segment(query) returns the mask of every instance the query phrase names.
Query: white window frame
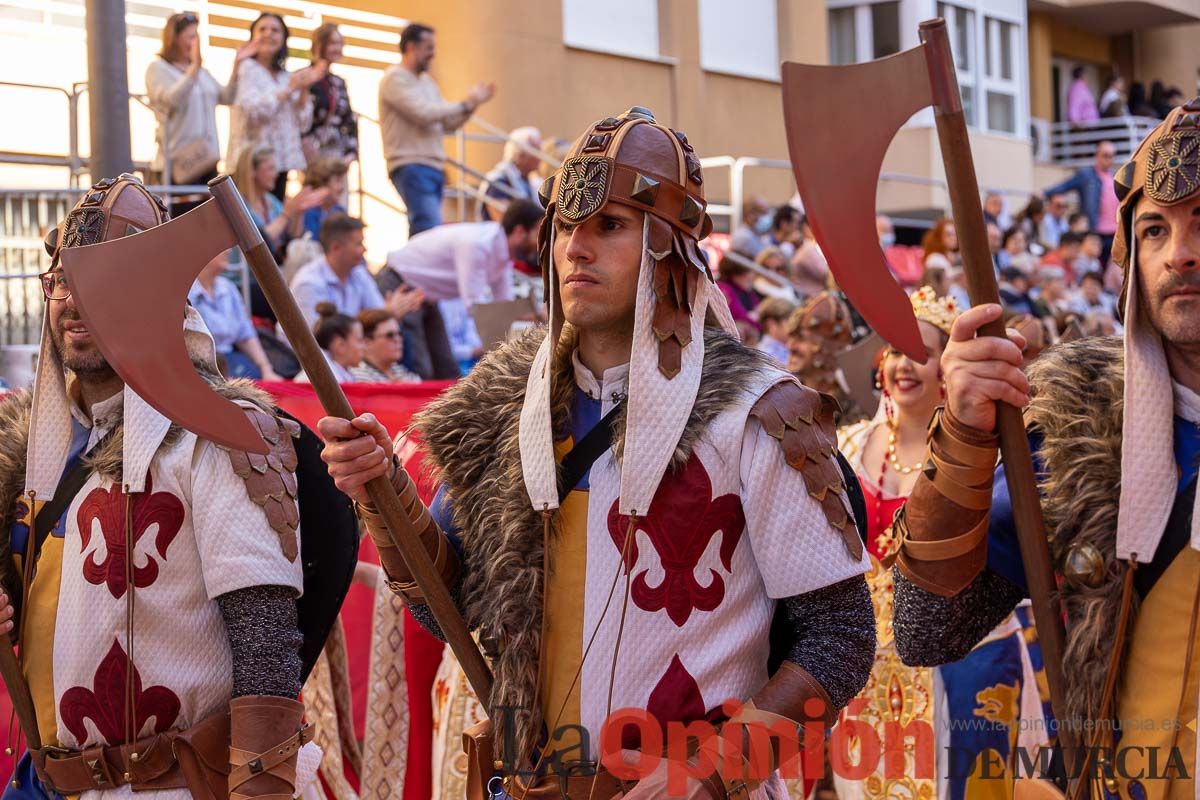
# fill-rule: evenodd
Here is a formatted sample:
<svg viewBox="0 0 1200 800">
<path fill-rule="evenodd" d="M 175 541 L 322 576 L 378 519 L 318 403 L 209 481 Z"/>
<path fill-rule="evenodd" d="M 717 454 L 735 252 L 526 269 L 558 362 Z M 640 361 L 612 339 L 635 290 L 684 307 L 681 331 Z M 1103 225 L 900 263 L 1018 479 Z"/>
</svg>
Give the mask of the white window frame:
<svg viewBox="0 0 1200 800">
<path fill-rule="evenodd" d="M 698 0 L 697 4 L 699 23 L 700 51 L 701 68 L 707 72 L 777 82 L 781 82 L 780 67 L 780 44 L 778 30 L 778 0 L 771 0 L 767 4 L 770 10 L 771 19 L 768 28 L 774 40 L 763 44 L 772 46 L 773 52 L 769 68 L 760 69 L 727 63 L 719 63 L 707 60 L 704 43 L 705 38 L 704 9 L 705 0 Z M 724 5 L 728 0 L 706 0 L 716 5 Z"/>
<path fill-rule="evenodd" d="M 618 56 L 662 63 L 676 63 L 676 59 L 662 56 L 659 38 L 661 28 L 657 1 L 652 0 L 654 23 L 654 35 L 651 40 L 653 44 L 651 50 L 644 50 L 632 47 L 623 47 L 618 43 L 601 39 L 573 38 L 568 28 L 569 5 L 577 0 L 561 0 L 563 19 L 562 28 L 563 42 L 567 47 Z"/>
<path fill-rule="evenodd" d="M 955 18 L 960 10 L 973 12 L 974 28 L 971 32 L 972 57 L 968 71 L 955 68 L 960 86 L 971 86 L 974 93 L 975 121 L 967 121 L 972 129 L 996 136 L 1022 140 L 1029 140 L 1029 123 L 1027 63 L 1027 20 L 1025 15 L 1016 15 L 995 10 L 984 0 L 930 0 L 928 9 L 931 15 L 936 15 L 939 1 L 945 3 L 947 28 L 953 46 L 955 42 Z M 1013 78 L 1009 80 L 1001 79 L 999 69 L 1000 59 L 998 41 L 993 41 L 991 49 L 993 75 L 988 75 L 988 67 L 984 62 L 988 55 L 986 36 L 991 36 L 987 23 L 988 19 L 1013 25 L 1012 38 Z M 1014 97 L 1014 132 L 991 128 L 988 118 L 987 94 L 990 90 Z"/>
<path fill-rule="evenodd" d="M 983 65 L 980 76 L 981 96 L 981 110 L 986 117 L 987 111 L 987 93 L 991 91 L 1013 97 L 1013 118 L 1015 130 L 1010 132 L 994 128 L 989 118 L 986 128 L 989 132 L 1013 136 L 1018 135 L 1022 129 L 1022 93 L 1020 89 L 1024 61 L 1021 57 L 1022 28 L 1020 23 L 992 11 L 985 15 L 981 36 L 990 38 L 991 63 Z M 1009 47 L 1012 60 L 1012 78 L 1004 79 L 1001 74 L 1001 36 L 1002 24 L 1011 25 Z M 985 47 L 980 52 L 986 57 L 989 48 Z"/>
<path fill-rule="evenodd" d="M 855 51 L 852 63 L 862 63 L 874 59 L 874 36 L 871 6 L 892 1 L 890 0 L 827 0 L 826 7 L 827 11 L 836 9 L 853 8 L 855 12 L 854 16 L 855 32 Z M 906 6 L 914 0 L 899 0 L 900 4 L 899 17 L 901 50 L 915 46 L 917 33 L 914 25 L 912 32 L 906 31 Z"/>
</svg>

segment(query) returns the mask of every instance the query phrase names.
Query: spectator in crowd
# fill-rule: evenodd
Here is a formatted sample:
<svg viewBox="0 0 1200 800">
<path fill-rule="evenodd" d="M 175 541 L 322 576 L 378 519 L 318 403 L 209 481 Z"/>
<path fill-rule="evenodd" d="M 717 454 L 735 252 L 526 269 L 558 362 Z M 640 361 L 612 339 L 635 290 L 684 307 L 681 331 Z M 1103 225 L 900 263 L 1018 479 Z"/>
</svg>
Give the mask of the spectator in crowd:
<svg viewBox="0 0 1200 800">
<path fill-rule="evenodd" d="M 361 364 L 365 349 L 362 325 L 356 318 L 339 312 L 332 302 L 320 302 L 316 308 L 316 320 L 314 324 L 314 337 L 321 348 L 336 380 L 340 383 L 349 383 L 356 382 L 353 370 Z M 299 383 L 311 383 L 310 378 L 302 371 L 294 380 Z"/>
<path fill-rule="evenodd" d="M 953 298 L 959 308 L 970 308 L 971 304 L 966 284 L 966 271 L 957 263 L 946 271 L 948 283 L 947 296 Z"/>
<path fill-rule="evenodd" d="M 438 309 L 444 321 L 452 352 L 463 374 L 468 373 L 483 355 L 485 348 L 472 317 L 461 298 L 449 298 L 438 302 Z"/>
<path fill-rule="evenodd" d="M 1012 226 L 1004 234 L 1002 240 L 1002 251 L 997 255 L 1002 270 L 1011 267 L 1017 268 L 1030 276 L 1034 271 L 1038 260 L 1028 251 L 1028 241 L 1024 230 L 1017 226 Z"/>
<path fill-rule="evenodd" d="M 801 241 L 792 260 L 793 282 L 801 298 L 808 298 L 825 291 L 828 287 L 830 273 L 827 261 L 816 240 L 806 215 L 802 215 L 800 222 Z"/>
<path fill-rule="evenodd" d="M 985 221 L 996 225 L 1003 231 L 1011 222 L 1005 209 L 1005 203 L 1003 195 L 1000 192 L 990 191 L 985 194 L 983 204 L 983 208 Z"/>
<path fill-rule="evenodd" d="M 492 98 L 496 87 L 491 83 L 477 83 L 460 102 L 446 102 L 428 70 L 436 52 L 434 29 L 418 23 L 410 23 L 400 35 L 401 62 L 385 70 L 379 86 L 379 106 L 384 152 L 390 177 L 407 208 L 410 238 L 441 223 L 441 208 L 444 186 L 444 161 L 443 136 L 461 127 L 479 106 Z"/>
<path fill-rule="evenodd" d="M 1058 247 L 1043 256 L 1041 260 L 1041 267 L 1055 267 L 1061 269 L 1068 285 L 1073 285 L 1075 281 L 1074 264 L 1080 253 L 1084 237 L 1069 231 L 1061 236 Z"/>
<path fill-rule="evenodd" d="M 1042 221 L 1046 215 L 1045 204 L 1042 198 L 1032 194 L 1027 204 L 1017 215 L 1013 223 L 1024 232 L 1028 249 L 1036 255 L 1040 255 L 1046 247 L 1040 240 Z"/>
<path fill-rule="evenodd" d="M 1000 261 L 1000 255 L 1003 251 L 1003 234 L 998 225 L 989 221 L 986 225 L 986 232 L 990 255 L 994 270 L 995 270 L 998 276 L 1001 266 Z"/>
<path fill-rule="evenodd" d="M 1038 316 L 1054 316 L 1070 310 L 1070 298 L 1067 286 L 1065 271 L 1058 266 L 1041 266 L 1038 272 L 1038 289 L 1036 299 L 1039 311 Z"/>
<path fill-rule="evenodd" d="M 216 177 L 220 152 L 215 111 L 218 104 L 229 104 L 234 96 L 239 65 L 253 53 L 253 44 L 243 45 L 236 53 L 231 77 L 227 85 L 221 85 L 203 65 L 197 16 L 189 11 L 169 16 L 162 32 L 162 48 L 147 68 L 145 80 L 149 102 L 158 123 L 156 138 L 158 146 L 153 168 L 163 175 L 162 182 L 176 185 L 203 184 Z M 206 198 L 172 205 L 172 214 L 177 216 L 193 208 Z"/>
<path fill-rule="evenodd" d="M 421 381 L 419 377 L 400 364 L 403 353 L 403 342 L 399 322 L 388 309 L 377 308 L 361 311 L 357 318 L 361 326 L 364 342 L 364 353 L 360 364 L 350 368 L 354 381 L 366 383 L 412 383 Z"/>
<path fill-rule="evenodd" d="M 348 166 L 358 159 L 358 125 L 357 116 L 352 109 L 345 81 L 331 70 L 332 65 L 343 57 L 344 39 L 336 23 L 325 22 L 312 32 L 312 65 L 321 76 L 310 87 L 312 102 L 312 120 L 302 139 L 305 156 L 310 165 L 317 159 L 334 159 Z"/>
<path fill-rule="evenodd" d="M 769 231 L 771 223 L 770 207 L 766 199 L 760 195 L 752 195 L 743 202 L 741 225 L 732 233 L 730 245 L 732 250 L 751 259 L 755 258 L 761 249 L 766 246 L 766 235 Z"/>
<path fill-rule="evenodd" d="M 951 266 L 960 263 L 959 248 L 955 225 L 949 218 L 941 217 L 935 223 L 925 234 L 922 239 L 923 257 L 923 265 L 927 268 L 933 266 L 945 269 L 948 275 Z"/>
<path fill-rule="evenodd" d="M 1111 336 L 1123 333 L 1123 327 L 1116 321 L 1112 315 L 1105 312 L 1092 312 L 1082 316 L 1079 322 L 1083 335 L 1088 337 Z"/>
<path fill-rule="evenodd" d="M 1028 274 L 1015 267 L 1007 267 L 1001 270 L 999 288 L 1000 299 L 1004 307 L 1010 312 L 1035 316 L 1039 316 L 1040 311 L 1030 295 L 1031 280 Z"/>
<path fill-rule="evenodd" d="M 718 276 L 717 285 L 725 296 L 734 321 L 743 335 L 743 339 L 751 335 L 758 336 L 759 325 L 753 313 L 760 300 L 752 288 L 754 273 L 740 261 L 740 253 L 727 253 L 718 263 Z"/>
<path fill-rule="evenodd" d="M 405 246 L 388 254 L 387 268 L 380 276 L 381 284 L 393 285 L 401 279 L 423 291 L 429 302 L 455 297 L 461 298 L 468 309 L 476 303 L 511 300 L 513 296 L 513 260 L 517 259 L 529 263 L 537 263 L 537 238 L 544 212 L 537 202 L 521 200 L 510 203 L 500 222 L 476 222 L 447 224 L 412 237 Z"/>
<path fill-rule="evenodd" d="M 926 266 L 923 270 L 920 282 L 920 286 L 929 286 L 939 299 L 948 295 L 950 291 L 950 283 L 948 275 L 948 268 L 944 266 Z"/>
<path fill-rule="evenodd" d="M 1073 264 L 1073 271 L 1077 278 L 1089 273 L 1096 273 L 1103 279 L 1104 266 L 1100 259 L 1102 252 L 1102 243 L 1100 235 L 1093 232 L 1084 232 L 1081 244 L 1080 251 Z"/>
<path fill-rule="evenodd" d="M 1072 82 L 1068 90 L 1067 105 L 1067 120 L 1074 125 L 1078 125 L 1095 121 L 1099 119 L 1099 110 L 1097 106 L 1096 99 L 1084 76 L 1084 67 L 1076 66 L 1072 71 Z"/>
<path fill-rule="evenodd" d="M 267 144 L 255 148 L 242 150 L 233 175 L 234 182 L 246 201 L 253 220 L 260 229 L 278 259 L 288 241 L 301 234 L 304 214 L 326 202 L 328 191 L 303 187 L 297 194 L 282 201 L 272 193 L 279 173 L 274 149 Z"/>
<path fill-rule="evenodd" d="M 761 302 L 757 308 L 758 320 L 761 330 L 761 336 L 756 347 L 776 360 L 783 366 L 787 365 L 789 353 L 787 342 L 787 322 L 798 306 L 794 303 L 778 297 L 768 297 Z"/>
<path fill-rule="evenodd" d="M 1090 222 L 1086 214 L 1078 211 L 1069 215 L 1068 220 L 1068 231 L 1082 235 L 1088 233 L 1090 229 Z"/>
<path fill-rule="evenodd" d="M 1164 84 L 1157 80 L 1152 83 L 1148 102 L 1149 106 L 1153 108 L 1155 117 L 1162 119 L 1169 113 L 1170 107 L 1167 96 L 1167 90 Z"/>
<path fill-rule="evenodd" d="M 1051 250 L 1057 246 L 1062 235 L 1069 230 L 1068 213 L 1069 204 L 1066 197 L 1056 189 L 1046 191 L 1046 213 L 1042 218 L 1037 237 L 1044 247 Z"/>
<path fill-rule="evenodd" d="M 393 292 L 386 300 L 364 263 L 364 226 L 361 221 L 345 214 L 334 214 L 322 223 L 320 238 L 323 255 L 301 268 L 294 277 L 290 288 L 302 312 L 310 322 L 315 322 L 319 314 L 317 307 L 323 303 L 329 303 L 338 312 L 348 317 L 355 317 L 363 310 L 386 308 L 398 319 L 416 308 L 423 299 L 417 292 Z"/>
<path fill-rule="evenodd" d="M 1096 312 L 1100 312 L 1111 317 L 1117 316 L 1117 300 L 1115 296 L 1105 291 L 1102 274 L 1096 272 L 1089 272 L 1082 275 L 1078 291 L 1072 299 L 1069 306 L 1071 310 L 1081 315 L 1086 315 Z"/>
<path fill-rule="evenodd" d="M 1129 101 L 1128 103 L 1131 114 L 1135 116 L 1149 117 L 1153 117 L 1157 116 L 1156 112 L 1153 107 L 1149 105 L 1145 87 L 1141 82 L 1135 82 L 1130 86 Z"/>
<path fill-rule="evenodd" d="M 281 16 L 272 12 L 264 12 L 249 26 L 254 57 L 243 60 L 238 68 L 237 84 L 230 115 L 230 135 L 227 163 L 236 165 L 242 152 L 266 144 L 274 149 L 278 174 L 271 192 L 279 201 L 284 199 L 289 171 L 306 169 L 306 161 L 301 143 L 301 133 L 310 127 L 312 116 L 311 86 L 326 76 L 327 65 L 311 65 L 294 73 L 286 70 L 288 29 Z"/>
<path fill-rule="evenodd" d="M 566 157 L 572 144 L 569 140 L 558 137 L 552 137 L 544 140 L 540 148 L 543 155 L 551 160 L 541 159 L 536 172 L 529 176 L 533 190 L 536 195 L 543 181 L 549 178 Z"/>
<path fill-rule="evenodd" d="M 877 214 L 875 220 L 878 239 L 881 249 L 885 251 L 896 244 L 896 236 L 893 222 L 889 216 L 882 214 Z"/>
<path fill-rule="evenodd" d="M 540 130 L 528 126 L 515 129 L 509 133 L 509 140 L 505 142 L 502 159 L 487 175 L 480 188 L 486 196 L 497 201 L 499 210 L 494 210 L 485 203 L 480 202 L 480 218 L 486 220 L 498 219 L 512 198 L 538 202 L 536 191 L 529 177 L 542 162 L 540 158 L 524 149 L 539 150 L 542 144 Z"/>
<path fill-rule="evenodd" d="M 415 341 L 428 358 L 409 362 L 410 368 L 424 379 L 445 379 L 458 377 L 459 370 L 438 305 L 441 300 L 460 297 L 468 311 L 477 303 L 513 300 L 513 259 L 536 264 L 537 239 L 544 212 L 538 203 L 516 199 L 509 204 L 500 222 L 457 223 L 440 226 L 412 237 L 404 247 L 388 254 L 386 267 L 378 276 L 379 285 L 386 290 L 405 283 L 421 289 L 426 299 L 418 314 L 404 320 L 406 344 L 411 347 Z"/>
<path fill-rule="evenodd" d="M 775 209 L 772 215 L 771 226 L 766 238 L 767 246 L 779 249 L 786 260 L 791 261 L 801 240 L 801 213 L 793 207 L 785 204 Z"/>
<path fill-rule="evenodd" d="M 347 212 L 342 200 L 347 192 L 349 165 L 343 160 L 330 157 L 320 157 L 310 163 L 304 178 L 304 186 L 309 188 L 321 198 L 322 202 L 306 211 L 303 216 L 302 230 L 310 235 L 313 240 L 319 240 L 321 226 L 325 219 L 334 214 Z"/>
<path fill-rule="evenodd" d="M 763 249 L 755 259 L 755 264 L 777 277 L 773 279 L 762 274 L 756 275 L 753 282 L 753 290 L 763 298 L 774 297 L 783 299 L 796 305 L 800 300 L 789 274 L 789 262 L 780 248 L 771 246 Z"/>
<path fill-rule="evenodd" d="M 1114 74 L 1110 79 L 1107 87 L 1101 97 L 1099 104 L 1099 110 L 1102 117 L 1109 118 L 1129 116 L 1129 108 L 1126 102 L 1124 79 L 1119 75 Z"/>
<path fill-rule="evenodd" d="M 1103 141 L 1098 144 L 1092 165 L 1082 168 L 1065 181 L 1046 190 L 1047 195 L 1076 191 L 1079 197 L 1081 211 L 1088 216 L 1090 230 L 1100 233 L 1103 249 L 1102 261 L 1107 261 L 1117 223 L 1117 199 L 1114 186 L 1113 167 L 1116 154 L 1115 145 L 1110 141 Z"/>
<path fill-rule="evenodd" d="M 226 376 L 232 378 L 241 377 L 274 381 L 282 379 L 274 371 L 264 351 L 248 315 L 237 287 L 223 275 L 229 265 L 229 251 L 222 251 L 202 269 L 188 294 L 188 301 L 200 314 L 213 338 L 217 354 L 224 360 Z"/>
</svg>

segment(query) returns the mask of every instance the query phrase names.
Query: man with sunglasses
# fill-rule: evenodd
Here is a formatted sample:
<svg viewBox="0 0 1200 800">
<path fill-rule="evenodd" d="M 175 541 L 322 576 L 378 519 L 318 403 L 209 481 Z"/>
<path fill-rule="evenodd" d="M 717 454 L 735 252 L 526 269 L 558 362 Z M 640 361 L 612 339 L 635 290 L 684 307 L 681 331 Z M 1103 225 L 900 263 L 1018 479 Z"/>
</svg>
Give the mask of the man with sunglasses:
<svg viewBox="0 0 1200 800">
<path fill-rule="evenodd" d="M 166 222 L 168 212 L 135 178 L 127 175 L 95 184 L 46 239 L 53 267 L 40 277 L 47 305 L 33 393 L 19 392 L 0 406 L 0 629 L 15 637 L 34 706 L 35 724 L 43 746 L 23 755 L 3 797 L 44 799 L 75 795 L 183 800 L 191 796 L 291 797 L 298 786 L 297 755 L 308 739 L 298 695 L 303 670 L 296 598 L 302 586 L 295 490 L 295 423 L 275 416 L 268 396 L 245 384 L 227 384 L 217 371 L 213 341 L 195 309 L 180 307 L 185 342 L 196 368 L 219 392 L 242 406 L 273 448 L 268 459 L 223 449 L 173 424 L 121 381 L 83 321 L 59 261 L 63 249 L 116 239 Z"/>
</svg>

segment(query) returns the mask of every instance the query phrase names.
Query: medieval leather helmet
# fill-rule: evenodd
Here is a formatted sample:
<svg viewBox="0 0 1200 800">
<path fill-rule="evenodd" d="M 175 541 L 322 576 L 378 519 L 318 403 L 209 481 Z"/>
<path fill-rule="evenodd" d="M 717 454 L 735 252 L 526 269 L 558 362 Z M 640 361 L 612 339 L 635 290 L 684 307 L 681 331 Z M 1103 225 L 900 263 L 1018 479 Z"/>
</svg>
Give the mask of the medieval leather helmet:
<svg viewBox="0 0 1200 800">
<path fill-rule="evenodd" d="M 647 510 L 687 424 L 700 387 L 705 351 L 705 329 L 714 327 L 736 337 L 736 330 L 723 295 L 716 285 L 698 241 L 710 232 L 700 163 L 686 136 L 658 123 L 649 109 L 633 107 L 619 117 L 608 117 L 590 125 L 572 147 L 561 168 L 543 184 L 540 194 L 547 211 L 539 236 L 539 261 L 545 282 L 550 328 L 536 355 L 527 383 L 519 431 L 523 477 L 532 507 L 540 511 L 559 507 L 551 402 L 554 374 L 570 355 L 559 350 L 565 321 L 553 256 L 556 215 L 572 225 L 586 221 L 612 201 L 642 212 L 643 245 L 639 270 L 629 366 L 619 513 L 637 516 Z"/>
<path fill-rule="evenodd" d="M 1165 207 L 1195 199 L 1200 193 L 1200 96 L 1173 110 L 1142 142 L 1130 160 L 1117 171 L 1114 177 L 1115 190 L 1119 201 L 1118 224 L 1112 247 L 1112 258 L 1124 270 L 1125 280 L 1120 308 L 1124 308 L 1129 279 L 1133 213 L 1138 200 L 1144 196 Z"/>
<path fill-rule="evenodd" d="M 50 230 L 45 239 L 45 246 L 54 266 L 58 265 L 60 251 L 64 248 L 95 244 L 140 232 L 166 222 L 169 217 L 166 207 L 160 199 L 148 191 L 138 177 L 128 174 L 123 174 L 118 177 L 105 179 L 97 183 L 83 196 L 54 229 Z"/>
<path fill-rule="evenodd" d="M 573 145 L 559 170 L 542 184 L 539 194 L 547 212 L 539 240 L 539 258 L 548 297 L 557 290 L 553 277 L 552 232 L 555 214 L 574 224 L 583 223 L 610 202 L 617 202 L 648 213 L 648 247 L 656 259 L 654 283 L 656 298 L 654 329 L 660 340 L 660 369 L 669 377 L 679 372 L 682 349 L 690 343 L 689 320 L 699 278 L 712 279 L 705 256 L 697 243 L 711 232 L 712 222 L 706 211 L 701 164 L 685 134 L 658 123 L 650 110 L 636 105 L 619 117 L 607 117 L 590 125 Z M 556 338 L 559 325 L 551 325 Z"/>
</svg>

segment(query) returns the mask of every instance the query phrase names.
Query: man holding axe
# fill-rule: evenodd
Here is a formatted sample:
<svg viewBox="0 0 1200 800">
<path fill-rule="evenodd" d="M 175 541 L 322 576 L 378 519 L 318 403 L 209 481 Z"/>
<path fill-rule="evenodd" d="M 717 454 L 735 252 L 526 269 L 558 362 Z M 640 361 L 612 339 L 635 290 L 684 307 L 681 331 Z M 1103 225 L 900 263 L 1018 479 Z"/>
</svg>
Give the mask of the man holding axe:
<svg viewBox="0 0 1200 800">
<path fill-rule="evenodd" d="M 806 721 L 819 733 L 864 684 L 874 651 L 874 618 L 863 574 L 867 565 L 836 449 L 832 402 L 736 340 L 728 309 L 697 244 L 709 231 L 699 162 L 685 136 L 658 123 L 647 109 L 638 107 L 590 125 L 542 193 L 546 211 L 539 246 L 551 324 L 497 349 L 420 415 L 417 426 L 443 483 L 431 510 L 424 508 L 403 469 L 393 464 L 391 436 L 372 417 L 321 420 L 330 474 L 355 499 L 395 590 L 432 627 L 423 599 L 362 488 L 366 480 L 390 477 L 426 549 L 491 659 L 496 679 L 485 702 L 491 726 L 466 732 L 472 761 L 471 796 L 635 798 L 781 796 L 774 753 L 759 753 L 756 770 L 745 770 L 741 734 L 719 737 L 731 743 L 718 764 L 675 764 L 684 785 L 669 781 L 670 761 L 632 780 L 623 760 L 658 759 L 671 731 L 683 725 L 767 723 L 796 729 Z M 617 727 L 615 742 L 600 742 L 606 720 L 618 709 L 639 709 L 644 725 Z M 668 757 L 689 755 L 666 742 Z"/>
<path fill-rule="evenodd" d="M 997 402 L 1021 406 L 1040 467 L 1041 504 L 1068 629 L 1064 654 L 1065 714 L 1059 710 L 1058 729 L 1086 747 L 1080 758 L 1066 760 L 1067 773 L 1094 798 L 1192 798 L 1198 796 L 1196 718 L 1200 653 L 1195 646 L 1200 614 L 1200 515 L 1195 513 L 1197 468 L 1200 463 L 1200 98 L 1174 111 L 1151 132 L 1115 177 L 1118 225 L 1112 256 L 1124 270 L 1124 337 L 1083 339 L 1048 350 L 1023 375 L 1018 344 L 975 333 L 1000 317 L 999 305 L 980 305 L 958 318 L 942 361 L 947 387 L 947 405 L 930 433 L 929 462 L 897 524 L 904 540 L 897 566 L 895 631 L 898 650 L 908 664 L 940 664 L 960 658 L 1027 593 L 1026 572 L 1019 558 L 1012 523 L 1013 506 L 1003 480 L 995 480 Z"/>
<path fill-rule="evenodd" d="M 297 755 L 309 739 L 298 700 L 303 665 L 296 599 L 303 585 L 297 529 L 295 423 L 275 415 L 269 397 L 247 383 L 226 383 L 217 370 L 213 341 L 198 314 L 177 293 L 173 304 L 151 290 L 160 276 L 154 269 L 105 293 L 128 339 L 151 339 L 146 322 L 162 309 L 190 380 L 205 383 L 233 403 L 234 421 L 256 428 L 269 445 L 260 453 L 226 449 L 171 422 L 119 375 L 81 314 L 82 300 L 63 266 L 73 258 L 82 271 L 101 267 L 97 249 L 167 223 L 167 210 L 136 178 L 126 175 L 95 184 L 45 240 L 53 267 L 41 276 L 46 302 L 40 357 L 32 395 L 22 392 L 0 404 L 0 577 L 4 592 L 0 621 L 15 615 L 20 664 L 9 647 L 0 647 L 0 666 L 29 747 L 3 797 L 43 799 L 77 794 L 85 798 L 291 798 L 297 786 Z"/>
</svg>

